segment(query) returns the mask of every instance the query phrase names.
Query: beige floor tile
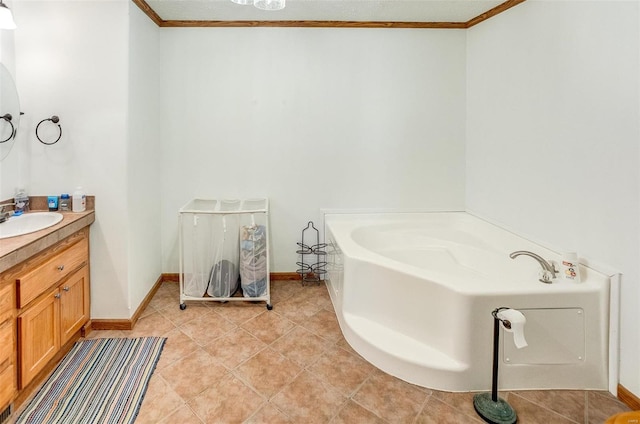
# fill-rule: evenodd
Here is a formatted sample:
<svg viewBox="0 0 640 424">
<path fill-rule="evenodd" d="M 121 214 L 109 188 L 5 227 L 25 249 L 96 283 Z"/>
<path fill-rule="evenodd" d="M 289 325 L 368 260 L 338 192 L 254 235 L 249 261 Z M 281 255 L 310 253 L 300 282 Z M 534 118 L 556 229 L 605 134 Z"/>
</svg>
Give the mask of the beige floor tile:
<svg viewBox="0 0 640 424">
<path fill-rule="evenodd" d="M 154 307 L 153 307 L 149 305 L 149 306 L 143 310 L 138 318 L 140 318 L 139 319 L 149 315 L 150 314 L 157 311 L 156 310 Z"/>
<path fill-rule="evenodd" d="M 267 345 L 242 328 L 238 327 L 221 337 L 204 346 L 203 349 L 215 358 L 222 364 L 230 369 L 236 368 L 241 363 L 248 359 L 266 347 Z"/>
<path fill-rule="evenodd" d="M 166 340 L 164 347 L 156 368 L 158 370 L 162 369 L 176 361 L 189 355 L 199 349 L 199 345 L 186 335 L 180 330 L 180 329 L 176 328 L 170 332 L 165 334 Z"/>
<path fill-rule="evenodd" d="M 273 304 L 275 305 L 286 299 L 287 299 L 302 291 L 304 288 L 299 281 L 284 280 L 286 281 L 276 281 L 272 282 L 271 289 L 271 299 Z"/>
<path fill-rule="evenodd" d="M 168 416 L 160 421 L 153 423 L 162 424 L 202 424 L 204 423 L 191 409 L 188 405 L 184 404 Z M 135 424 L 140 424 L 137 419 Z"/>
<path fill-rule="evenodd" d="M 174 324 L 157 312 L 152 313 L 139 319 L 136 323 L 134 328 L 128 333 L 128 337 L 157 336 L 156 337 L 163 336 L 176 328 Z"/>
<path fill-rule="evenodd" d="M 157 294 L 167 293 L 172 294 L 179 294 L 179 283 L 176 281 L 166 281 L 161 284 L 156 293 Z"/>
<path fill-rule="evenodd" d="M 271 344 L 272 348 L 278 351 L 300 366 L 304 367 L 311 364 L 320 358 L 324 351 L 331 347 L 331 342 L 324 339 L 297 325 L 293 330 L 281 337 Z"/>
<path fill-rule="evenodd" d="M 149 303 L 150 306 L 157 310 L 172 306 L 179 307 L 179 292 L 174 293 L 169 290 L 163 290 L 159 289 Z"/>
<path fill-rule="evenodd" d="M 623 412 L 631 410 L 627 406 L 615 398 L 608 392 L 588 392 L 587 403 L 588 401 L 588 407 L 587 411 L 589 424 L 603 423 L 610 417 L 620 412 Z"/>
<path fill-rule="evenodd" d="M 519 424 L 537 424 L 542 423 L 565 424 L 575 424 L 576 422 L 565 417 L 551 410 L 536 404 L 514 393 L 508 393 L 505 399 L 511 406 L 515 410 Z"/>
<path fill-rule="evenodd" d="M 153 424 L 157 423 L 185 403 L 182 399 L 159 374 L 155 373 L 150 380 L 144 400 L 136 420 L 136 424 Z"/>
<path fill-rule="evenodd" d="M 301 293 L 308 302 L 318 306 L 324 309 L 328 308 L 333 309 L 331 299 L 329 294 L 328 289 L 324 283 L 316 285 L 308 286 L 305 287 L 305 292 Z"/>
<path fill-rule="evenodd" d="M 473 408 L 473 393 L 448 393 L 414 386 L 375 369 L 351 348 L 340 331 L 325 285 L 302 286 L 299 281 L 277 281 L 272 284 L 273 311 L 267 311 L 263 302 L 189 302 L 184 312 L 179 309 L 179 284 L 170 282 L 162 284 L 132 331 L 92 331 L 87 338 L 155 336 L 167 337 L 167 341 L 147 391 L 136 424 L 142 424 L 277 423 L 385 424 L 400 422 L 423 423 L 479 423 L 479 419 Z M 521 391 L 501 394 L 517 411 L 520 424 L 551 424 L 578 423 L 601 424 L 610 416 L 630 409 L 607 392 L 587 391 Z M 9 421 L 18 415 L 19 409 Z"/>
<path fill-rule="evenodd" d="M 457 424 L 461 423 L 480 424 L 485 422 L 476 415 L 468 415 L 460 410 L 453 407 L 431 396 L 427 401 L 424 406 L 416 421 L 416 424 Z"/>
<path fill-rule="evenodd" d="M 472 392 L 462 393 L 456 393 L 433 390 L 432 393 L 432 397 L 439 400 L 460 411 L 470 416 L 478 416 L 473 405 L 473 399 L 476 393 Z M 504 396 L 501 393 L 500 396 Z"/>
<path fill-rule="evenodd" d="M 330 422 L 330 424 L 384 424 L 387 422 L 351 400 L 348 400 L 344 407 L 339 412 Z"/>
<path fill-rule="evenodd" d="M 364 360 L 337 346 L 333 346 L 325 351 L 318 361 L 316 361 L 308 370 L 316 376 L 329 384 L 346 396 L 351 396 L 375 369 L 375 367 Z"/>
<path fill-rule="evenodd" d="M 267 310 L 264 302 L 255 303 L 251 302 L 230 302 L 223 304 L 218 304 L 214 303 L 209 307 L 215 312 L 237 325 L 240 325 L 259 315 Z"/>
<path fill-rule="evenodd" d="M 540 406 L 551 410 L 561 415 L 574 421 L 582 423 L 585 422 L 586 400 L 587 393 L 585 391 L 565 390 L 549 390 L 539 391 L 518 391 L 512 392 Z"/>
<path fill-rule="evenodd" d="M 285 386 L 291 382 L 300 372 L 301 368 L 292 361 L 279 353 L 269 348 L 265 348 L 254 356 L 242 364 L 233 371 L 234 374 L 246 382 L 258 392 L 268 399 L 280 391 Z"/>
<path fill-rule="evenodd" d="M 206 423 L 220 423 L 224 424 L 237 423 L 241 423 L 253 415 L 255 411 L 261 408 L 265 401 L 251 389 L 245 385 L 242 381 L 231 375 L 226 375 L 218 384 L 205 390 L 188 402 L 189 405 L 199 418 Z"/>
<path fill-rule="evenodd" d="M 367 409 L 384 419 L 392 423 L 411 423 L 422 409 L 424 403 L 429 395 L 416 386 L 395 378 L 380 371 L 376 370 L 369 377 L 353 397 L 355 401 Z"/>
<path fill-rule="evenodd" d="M 322 307 L 307 301 L 306 297 L 306 293 L 302 293 L 291 297 L 279 303 L 278 306 L 277 312 L 281 315 L 296 323 L 300 323 L 308 319 L 322 309 Z"/>
<path fill-rule="evenodd" d="M 361 357 L 351 346 L 346 340 L 342 334 L 341 334 L 340 338 L 335 342 L 335 345 L 343 349 L 348 351 L 353 354 L 358 356 Z"/>
<path fill-rule="evenodd" d="M 294 422 L 285 414 L 274 406 L 269 403 L 267 403 L 251 417 L 244 424 L 294 424 Z"/>
<path fill-rule="evenodd" d="M 182 332 L 183 332 L 201 346 L 207 345 L 220 337 L 236 328 L 235 324 L 219 315 L 214 313 L 209 313 L 191 320 L 179 326 Z"/>
<path fill-rule="evenodd" d="M 158 309 L 158 312 L 177 326 L 179 326 L 191 320 L 203 317 L 204 315 L 213 313 L 212 310 L 201 303 L 194 303 L 189 304 L 184 310 L 180 309 L 178 303 L 174 303 L 161 309 Z"/>
<path fill-rule="evenodd" d="M 342 338 L 342 334 L 335 314 L 324 309 L 322 309 L 305 321 L 300 323 L 300 325 L 323 338 L 336 342 Z"/>
<path fill-rule="evenodd" d="M 241 325 L 242 328 L 246 330 L 259 339 L 267 344 L 271 343 L 292 329 L 295 325 L 292 321 L 278 314 L 275 310 L 269 311 L 265 311 L 259 315 Z"/>
<path fill-rule="evenodd" d="M 217 384 L 219 380 L 227 374 L 227 369 L 206 352 L 200 348 L 185 357 L 174 362 L 170 365 L 160 370 L 159 373 L 182 398 L 183 400 L 187 401 L 206 389 Z"/>
<path fill-rule="evenodd" d="M 292 383 L 288 385 L 272 399 L 272 403 L 287 414 L 295 423 L 326 423 L 334 417 L 340 410 L 345 403 L 347 398 L 330 386 L 308 372 L 304 370 Z"/>
</svg>

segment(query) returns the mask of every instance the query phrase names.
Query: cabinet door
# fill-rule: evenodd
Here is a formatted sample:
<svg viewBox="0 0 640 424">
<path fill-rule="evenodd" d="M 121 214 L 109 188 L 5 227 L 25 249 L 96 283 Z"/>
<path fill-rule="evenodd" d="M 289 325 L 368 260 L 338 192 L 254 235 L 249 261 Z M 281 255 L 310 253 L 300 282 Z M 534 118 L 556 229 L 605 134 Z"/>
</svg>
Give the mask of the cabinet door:
<svg viewBox="0 0 640 424">
<path fill-rule="evenodd" d="M 60 323 L 61 337 L 60 344 L 63 345 L 86 323 L 89 318 L 89 309 L 90 305 L 89 296 L 89 286 L 88 267 L 84 266 L 58 287 L 61 295 L 60 300 Z"/>
<path fill-rule="evenodd" d="M 47 294 L 28 308 L 18 317 L 20 358 L 20 371 L 19 384 L 20 388 L 25 387 L 33 378 L 56 354 L 60 347 L 59 308 L 59 293 L 57 289 Z"/>
<path fill-rule="evenodd" d="M 10 313 L 0 314 L 0 411 L 12 401 L 15 394 L 16 384 L 14 361 L 15 350 L 14 339 L 15 328 L 14 324 L 15 320 L 12 310 Z"/>
<path fill-rule="evenodd" d="M 7 405 L 13 401 L 15 393 L 15 375 L 14 371 L 15 369 L 13 364 L 10 364 L 3 369 L 0 369 L 0 407 L 4 409 Z"/>
</svg>

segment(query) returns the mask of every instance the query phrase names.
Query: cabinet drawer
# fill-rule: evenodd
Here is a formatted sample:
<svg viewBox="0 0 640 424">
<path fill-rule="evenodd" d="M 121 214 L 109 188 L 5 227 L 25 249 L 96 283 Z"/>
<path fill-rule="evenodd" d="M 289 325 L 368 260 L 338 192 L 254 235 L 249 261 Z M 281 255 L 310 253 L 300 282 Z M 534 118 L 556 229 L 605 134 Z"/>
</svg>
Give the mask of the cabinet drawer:
<svg viewBox="0 0 640 424">
<path fill-rule="evenodd" d="M 13 284 L 7 284 L 4 288 L 0 289 L 0 315 L 1 315 L 14 309 L 15 304 L 13 295 L 14 291 Z"/>
<path fill-rule="evenodd" d="M 83 239 L 35 268 L 17 279 L 18 307 L 21 308 L 25 306 L 49 288 L 78 268 L 88 260 L 88 241 Z"/>
<path fill-rule="evenodd" d="M 9 404 L 13 400 L 16 390 L 15 366 L 12 364 L 6 367 L 4 364 L 0 364 L 0 407 L 3 407 Z"/>
<path fill-rule="evenodd" d="M 14 350 L 14 322 L 13 314 L 8 314 L 0 315 L 0 371 L 4 363 L 8 360 L 12 361 Z"/>
</svg>

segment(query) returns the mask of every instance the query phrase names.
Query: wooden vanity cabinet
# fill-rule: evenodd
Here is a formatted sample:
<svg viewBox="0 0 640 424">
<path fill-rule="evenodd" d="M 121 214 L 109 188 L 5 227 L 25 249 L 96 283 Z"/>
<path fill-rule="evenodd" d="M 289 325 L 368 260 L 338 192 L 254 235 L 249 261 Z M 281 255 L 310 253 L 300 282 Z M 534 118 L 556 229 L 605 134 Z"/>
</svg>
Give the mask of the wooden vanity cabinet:
<svg viewBox="0 0 640 424">
<path fill-rule="evenodd" d="M 18 317 L 18 322 L 20 346 L 20 387 L 23 387 L 30 382 L 37 373 L 46 366 L 64 344 L 72 338 L 89 319 L 89 280 L 87 267 L 83 266 L 63 282 L 24 310 Z"/>
<path fill-rule="evenodd" d="M 57 355 L 60 350 L 89 320 L 90 314 L 88 250 L 88 227 L 67 238 L 34 259 L 29 266 L 24 266 L 15 273 L 18 312 L 17 313 L 18 354 L 19 362 L 18 387 L 22 390 Z"/>
<path fill-rule="evenodd" d="M 15 304 L 15 299 L 14 295 L 15 289 L 13 284 L 0 283 L 0 407 L 2 411 L 13 399 L 16 393 L 16 375 L 15 354 L 16 350 L 15 333 L 15 318 L 14 314 Z"/>
</svg>

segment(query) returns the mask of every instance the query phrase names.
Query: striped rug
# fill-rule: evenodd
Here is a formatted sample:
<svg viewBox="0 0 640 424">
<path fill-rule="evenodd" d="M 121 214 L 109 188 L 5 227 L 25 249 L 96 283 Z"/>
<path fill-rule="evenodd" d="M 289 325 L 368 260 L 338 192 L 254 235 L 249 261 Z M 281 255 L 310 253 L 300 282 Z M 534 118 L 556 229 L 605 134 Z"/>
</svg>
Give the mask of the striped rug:
<svg viewBox="0 0 640 424">
<path fill-rule="evenodd" d="M 74 423 L 99 424 L 133 423 L 139 411 L 147 386 L 164 346 L 166 338 L 150 337 L 142 338 L 114 338 L 85 340 L 77 342 L 17 419 L 16 423 L 42 424 L 59 423 L 70 424 Z"/>
</svg>

